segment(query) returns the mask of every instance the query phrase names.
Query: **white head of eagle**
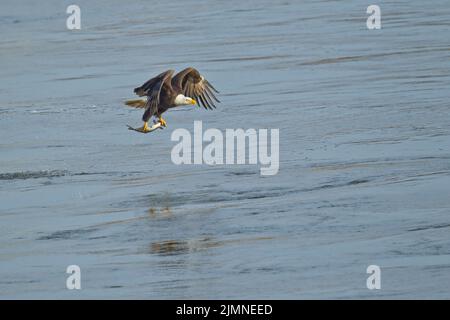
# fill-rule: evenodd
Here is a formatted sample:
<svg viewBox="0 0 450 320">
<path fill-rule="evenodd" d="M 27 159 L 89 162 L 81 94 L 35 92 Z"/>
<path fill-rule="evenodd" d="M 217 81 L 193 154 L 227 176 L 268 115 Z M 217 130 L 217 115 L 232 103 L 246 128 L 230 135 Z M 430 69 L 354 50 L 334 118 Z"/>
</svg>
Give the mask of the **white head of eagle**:
<svg viewBox="0 0 450 320">
<path fill-rule="evenodd" d="M 196 103 L 197 102 L 193 99 L 189 97 L 187 97 L 182 94 L 178 94 L 176 97 L 174 102 L 176 106 L 187 105 L 195 105 Z"/>
</svg>

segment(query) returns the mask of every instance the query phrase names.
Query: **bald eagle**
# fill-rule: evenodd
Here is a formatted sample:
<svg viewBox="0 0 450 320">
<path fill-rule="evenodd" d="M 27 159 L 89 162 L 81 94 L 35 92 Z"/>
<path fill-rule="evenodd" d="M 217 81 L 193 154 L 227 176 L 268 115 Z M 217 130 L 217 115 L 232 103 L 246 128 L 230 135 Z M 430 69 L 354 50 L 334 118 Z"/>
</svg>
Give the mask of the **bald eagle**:
<svg viewBox="0 0 450 320">
<path fill-rule="evenodd" d="M 126 105 L 137 108 L 146 108 L 142 118 L 144 125 L 140 128 L 133 129 L 143 133 L 152 131 L 148 126 L 149 119 L 153 116 L 158 117 L 160 126 L 167 126 L 166 122 L 161 115 L 169 109 L 178 106 L 199 104 L 206 110 L 216 108 L 215 104 L 220 102 L 215 95 L 219 92 L 194 68 L 190 67 L 183 70 L 174 76 L 174 70 L 168 70 L 149 80 L 141 86 L 134 89 L 134 93 L 141 97 L 146 96 L 147 100 L 141 99 L 129 100 L 125 102 Z"/>
</svg>

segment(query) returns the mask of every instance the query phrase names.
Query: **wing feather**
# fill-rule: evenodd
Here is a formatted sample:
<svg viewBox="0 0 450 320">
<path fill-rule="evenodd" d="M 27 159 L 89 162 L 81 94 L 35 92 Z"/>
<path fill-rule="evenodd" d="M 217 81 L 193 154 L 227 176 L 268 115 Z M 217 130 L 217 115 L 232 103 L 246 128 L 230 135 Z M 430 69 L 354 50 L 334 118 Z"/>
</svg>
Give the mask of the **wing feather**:
<svg viewBox="0 0 450 320">
<path fill-rule="evenodd" d="M 134 89 L 135 93 L 140 96 L 146 96 L 148 97 L 146 105 L 146 110 L 145 114 L 150 113 L 150 115 L 154 115 L 157 111 L 160 100 L 160 94 L 164 84 L 170 84 L 170 79 L 174 72 L 174 70 L 168 70 L 151 79 L 146 82 L 141 86 Z"/>
<path fill-rule="evenodd" d="M 206 103 L 202 95 L 200 95 L 199 94 L 198 99 L 201 104 L 206 110 L 210 109 L 209 105 Z"/>
<path fill-rule="evenodd" d="M 172 85 L 178 88 L 182 91 L 184 95 L 192 98 L 196 100 L 203 108 L 211 110 L 216 107 L 215 103 L 220 103 L 214 93 L 220 93 L 194 68 L 190 67 L 183 70 L 176 75 L 172 80 Z"/>
<path fill-rule="evenodd" d="M 204 93 L 204 98 L 205 98 L 207 102 L 210 106 L 211 107 L 215 109 L 216 107 L 213 101 L 209 95 L 208 94 L 207 90 L 205 90 Z"/>
<path fill-rule="evenodd" d="M 205 91 L 218 103 L 220 103 L 220 100 L 212 93 L 211 89 L 207 86 L 205 88 L 206 90 Z"/>
</svg>

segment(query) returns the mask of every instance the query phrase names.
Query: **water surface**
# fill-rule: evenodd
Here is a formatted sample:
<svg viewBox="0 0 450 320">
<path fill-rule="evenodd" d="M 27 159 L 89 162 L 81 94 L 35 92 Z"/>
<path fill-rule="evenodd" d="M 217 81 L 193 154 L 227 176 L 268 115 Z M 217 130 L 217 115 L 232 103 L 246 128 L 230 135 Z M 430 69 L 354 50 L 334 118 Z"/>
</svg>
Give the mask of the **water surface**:
<svg viewBox="0 0 450 320">
<path fill-rule="evenodd" d="M 450 8 L 447 1 L 381 1 L 382 30 L 366 29 L 367 1 L 131 1 L 76 1 L 81 8 L 82 30 L 70 31 L 65 28 L 69 1 L 3 1 L 1 5 L 0 76 L 0 298 L 291 298 L 449 298 L 450 264 L 450 115 L 448 102 L 450 97 Z M 175 166 L 170 159 L 172 130 L 180 127 L 193 131 L 194 120 L 202 120 L 204 128 L 280 128 L 280 172 L 275 176 L 261 177 L 258 166 Z M 221 92 L 221 106 L 213 112 L 187 107 L 171 111 L 166 116 L 169 128 L 144 136 L 127 130 L 125 124 L 140 125 L 141 112 L 123 107 L 122 100 L 132 97 L 132 90 L 150 77 L 170 68 L 179 70 L 190 65 L 197 67 Z M 67 265 L 78 264 L 82 271 L 82 291 L 68 291 L 65 286 Z M 366 268 L 373 263 L 382 268 L 382 289 L 375 292 L 366 289 Z"/>
</svg>

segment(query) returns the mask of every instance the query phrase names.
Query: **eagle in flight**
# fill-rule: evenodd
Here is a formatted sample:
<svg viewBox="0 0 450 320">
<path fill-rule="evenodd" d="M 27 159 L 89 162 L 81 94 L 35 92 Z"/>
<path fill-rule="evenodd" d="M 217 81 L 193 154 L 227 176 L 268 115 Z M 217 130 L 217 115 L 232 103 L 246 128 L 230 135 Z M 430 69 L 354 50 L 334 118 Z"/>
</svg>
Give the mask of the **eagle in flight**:
<svg viewBox="0 0 450 320">
<path fill-rule="evenodd" d="M 134 92 L 141 97 L 146 97 L 146 99 L 141 99 L 129 100 L 125 102 L 126 105 L 137 108 L 146 108 L 142 118 L 144 122 L 143 126 L 135 129 L 130 127 L 129 128 L 139 132 L 146 133 L 152 131 L 148 126 L 148 122 L 153 115 L 159 119 L 159 126 L 167 126 L 166 121 L 162 118 L 162 114 L 169 109 L 174 107 L 186 105 L 198 105 L 210 110 L 216 108 L 215 104 L 220 102 L 215 95 L 219 92 L 194 68 L 190 67 L 183 70 L 174 76 L 174 70 L 168 70 L 149 80 L 141 86 L 134 89 Z"/>
</svg>

